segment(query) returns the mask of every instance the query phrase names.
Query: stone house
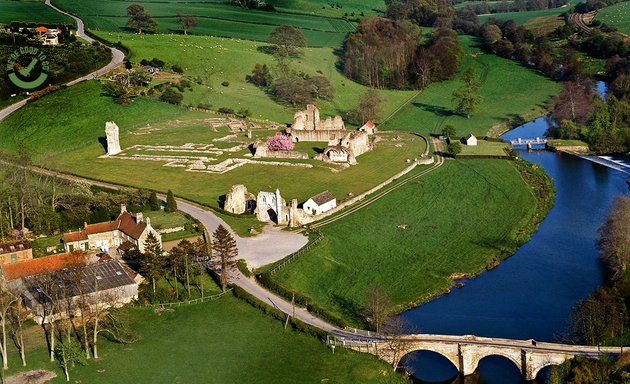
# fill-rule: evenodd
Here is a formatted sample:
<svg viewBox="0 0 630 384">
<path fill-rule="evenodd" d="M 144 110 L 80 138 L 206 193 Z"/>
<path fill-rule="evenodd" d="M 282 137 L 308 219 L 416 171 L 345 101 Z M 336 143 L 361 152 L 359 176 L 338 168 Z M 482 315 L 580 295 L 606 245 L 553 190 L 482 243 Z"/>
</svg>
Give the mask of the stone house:
<svg viewBox="0 0 630 384">
<path fill-rule="evenodd" d="M 33 259 L 32 248 L 30 242 L 26 240 L 17 240 L 8 242 L 0 243 L 0 264 L 10 264 Z"/>
<path fill-rule="evenodd" d="M 329 191 L 325 191 L 321 193 L 311 197 L 303 204 L 303 210 L 307 213 L 313 215 L 318 215 L 322 213 L 326 212 L 336 207 L 336 198 Z"/>
<path fill-rule="evenodd" d="M 141 252 L 144 252 L 144 244 L 150 232 L 162 243 L 161 237 L 158 231 L 151 226 L 150 218 L 143 218 L 143 213 L 137 213 L 133 215 L 127 211 L 125 205 L 121 205 L 121 212 L 115 221 L 92 224 L 86 223 L 81 231 L 68 233 L 64 234 L 63 239 L 64 247 L 67 252 L 71 252 L 74 250 L 87 250 L 91 248 L 98 248 L 105 252 L 112 248 L 116 248 L 128 242 Z"/>
<path fill-rule="evenodd" d="M 463 143 L 469 146 L 477 146 L 477 138 L 471 133 L 470 133 L 462 139 Z"/>
</svg>

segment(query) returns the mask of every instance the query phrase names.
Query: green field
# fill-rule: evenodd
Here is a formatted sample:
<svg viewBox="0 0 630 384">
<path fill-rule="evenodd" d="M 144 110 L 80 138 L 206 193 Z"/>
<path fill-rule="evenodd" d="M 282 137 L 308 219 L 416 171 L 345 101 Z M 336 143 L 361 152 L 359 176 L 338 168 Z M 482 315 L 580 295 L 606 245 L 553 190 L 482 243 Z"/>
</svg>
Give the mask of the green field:
<svg viewBox="0 0 630 384">
<path fill-rule="evenodd" d="M 626 1 L 625 2 L 621 2 L 614 5 L 602 8 L 596 15 L 595 20 L 601 21 L 601 22 L 616 28 L 621 32 L 627 35 L 630 35 L 630 2 Z"/>
<path fill-rule="evenodd" d="M 361 12 L 365 16 L 381 15 L 385 9 L 385 4 L 383 0 L 344 0 L 340 1 L 322 0 L 269 0 L 266 2 L 273 5 L 279 11 L 294 13 L 316 14 L 321 16 L 336 17 L 342 17 L 347 14 L 348 18 L 362 17 Z"/>
<path fill-rule="evenodd" d="M 559 84 L 533 70 L 528 68 L 517 62 L 501 58 L 497 56 L 483 53 L 477 45 L 475 38 L 468 36 L 460 36 L 465 55 L 462 71 L 473 65 L 482 83 L 479 93 L 484 99 L 469 120 L 464 116 L 454 115 L 452 111 L 452 92 L 460 86 L 458 78 L 431 85 L 392 118 L 383 125 L 383 129 L 403 129 L 426 133 L 440 131 L 443 125 L 450 124 L 456 127 L 458 133 L 462 135 L 471 132 L 479 138 L 489 134 L 496 136 L 506 128 L 510 121 L 517 120 L 520 115 L 525 121 L 546 113 L 546 102 L 560 91 Z"/>
<path fill-rule="evenodd" d="M 73 20 L 68 17 L 57 12 L 45 5 L 43 1 L 39 0 L 0 0 L 0 24 L 8 24 L 12 22 L 30 22 L 53 23 L 60 23 L 73 24 Z"/>
<path fill-rule="evenodd" d="M 138 98 L 129 107 L 114 104 L 109 97 L 101 95 L 100 85 L 96 82 L 85 82 L 74 87 L 60 91 L 39 100 L 13 114 L 0 124 L 0 150 L 15 151 L 18 143 L 24 143 L 33 153 L 38 164 L 84 176 L 132 186 L 164 191 L 171 189 L 177 194 L 201 203 L 217 206 L 219 196 L 224 195 L 232 184 L 244 183 L 253 193 L 263 190 L 275 190 L 278 186 L 285 197 L 303 200 L 328 188 L 341 201 L 346 199 L 349 193 L 356 195 L 369 189 L 406 167 L 406 159 L 418 157 L 425 149 L 423 140 L 413 135 L 403 135 L 401 140 L 390 140 L 399 133 L 384 134 L 384 140 L 377 144 L 377 149 L 358 157 L 359 164 L 340 172 L 332 172 L 329 164 L 314 160 L 303 160 L 299 162 L 314 165 L 309 169 L 285 166 L 247 165 L 223 174 L 215 174 L 188 172 L 181 168 L 163 166 L 166 161 L 133 161 L 113 158 L 107 159 L 99 158 L 105 151 L 98 138 L 104 136 L 104 122 L 115 120 L 121 129 L 121 145 L 123 149 L 137 144 L 154 145 L 182 145 L 188 143 L 213 143 L 213 139 L 224 137 L 229 133 L 227 128 L 212 130 L 202 120 L 213 115 L 189 112 L 184 109 L 159 102 Z M 246 158 L 247 149 L 225 153 L 217 162 L 232 156 Z M 255 136 L 268 137 L 276 131 L 264 130 L 253 130 Z M 147 124 L 158 130 L 155 134 L 141 134 L 140 127 L 146 128 Z M 65 113 L 59 116 L 56 111 L 61 104 Z M 236 140 L 249 142 L 242 133 Z M 129 156 L 137 152 L 129 148 Z M 223 143 L 229 146 L 237 143 Z"/>
<path fill-rule="evenodd" d="M 141 338 L 133 344 L 122 345 L 101 341 L 98 361 L 90 360 L 88 364 L 71 369 L 71 383 L 109 383 L 132 384 L 150 382 L 155 384 L 168 383 L 257 383 L 264 384 L 309 382 L 320 383 L 407 383 L 401 375 L 394 373 L 388 365 L 372 356 L 347 350 L 338 350 L 334 353 L 317 339 L 289 329 L 284 330 L 282 322 L 275 320 L 233 297 L 227 296 L 217 301 L 182 307 L 156 314 L 152 308 L 128 308 L 133 327 Z M 27 343 L 38 348 L 27 351 L 28 369 L 42 368 L 57 372 L 57 377 L 48 383 L 66 383 L 63 373 L 56 363 L 48 363 L 45 342 L 38 327 L 31 330 L 32 338 Z M 17 368 L 19 359 L 18 354 L 12 354 L 9 358 L 11 368 Z"/>
<path fill-rule="evenodd" d="M 147 35 L 142 36 L 122 33 L 98 33 L 98 35 L 110 41 L 121 41 L 131 49 L 131 60 L 135 62 L 156 57 L 165 61 L 167 65 L 178 64 L 184 67 L 185 76 L 202 79 L 202 85 L 194 84 L 194 90 L 184 92 L 184 102 L 194 106 L 200 103 L 212 104 L 213 108 L 228 107 L 237 110 L 247 106 L 252 113 L 252 117 L 269 119 L 283 123 L 291 123 L 296 110 L 276 103 L 261 89 L 246 81 L 246 76 L 250 74 L 255 64 L 260 63 L 275 68 L 271 56 L 260 51 L 263 45 L 256 42 L 235 40 L 205 36 Z M 320 109 L 322 116 L 340 114 L 356 105 L 359 97 L 367 88 L 343 76 L 338 70 L 336 65 L 338 59 L 331 48 L 306 48 L 304 58 L 292 60 L 292 68 L 297 72 L 302 72 L 312 75 L 324 74 L 330 80 L 335 90 L 335 98 L 330 101 L 319 100 L 315 103 Z M 379 93 L 386 99 L 383 104 L 381 116 L 387 116 L 416 93 L 409 91 L 384 90 Z M 220 84 L 228 80 L 229 86 L 225 87 Z"/>
<path fill-rule="evenodd" d="M 531 219 L 534 197 L 511 162 L 503 160 L 447 160 L 443 166 L 425 176 L 418 182 L 410 183 L 346 218 L 320 228 L 326 237 L 323 242 L 274 275 L 278 282 L 287 288 L 310 296 L 314 302 L 350 319 L 356 319 L 367 291 L 374 284 L 380 285 L 400 308 L 412 302 L 422 301 L 445 290 L 454 283 L 449 276 L 459 273 L 478 274 L 495 259 L 509 256 L 516 248 L 519 235 L 516 228 L 521 228 Z"/>
<path fill-rule="evenodd" d="M 479 22 L 483 23 L 489 19 L 489 18 L 493 18 L 501 20 L 513 20 L 522 25 L 533 19 L 545 16 L 558 15 L 569 11 L 572 5 L 570 4 L 567 6 L 558 8 L 542 10 L 529 11 L 515 12 L 499 13 L 483 15 L 479 15 Z M 569 3 L 577 2 L 575 0 Z"/>
<path fill-rule="evenodd" d="M 162 33 L 180 33 L 180 29 L 176 22 L 176 14 L 181 13 L 197 15 L 199 22 L 198 26 L 192 29 L 192 33 L 197 34 L 252 40 L 265 41 L 267 36 L 275 27 L 285 24 L 293 25 L 300 28 L 307 38 L 308 44 L 312 46 L 325 46 L 336 47 L 341 45 L 347 33 L 354 30 L 355 24 L 336 18 L 293 13 L 267 12 L 236 7 L 220 2 L 185 3 L 173 1 L 143 2 L 145 8 L 158 22 L 158 31 Z M 130 3 L 121 1 L 94 0 L 87 2 L 79 0 L 55 0 L 55 5 L 82 18 L 90 30 L 107 31 L 131 31 L 125 25 L 127 21 L 126 10 Z"/>
</svg>

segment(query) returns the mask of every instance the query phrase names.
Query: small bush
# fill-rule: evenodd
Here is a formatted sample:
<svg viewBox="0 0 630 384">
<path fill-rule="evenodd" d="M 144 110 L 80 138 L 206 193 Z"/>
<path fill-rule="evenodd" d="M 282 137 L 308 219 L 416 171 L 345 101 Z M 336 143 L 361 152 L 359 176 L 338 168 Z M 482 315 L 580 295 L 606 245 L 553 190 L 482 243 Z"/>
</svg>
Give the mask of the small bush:
<svg viewBox="0 0 630 384">
<path fill-rule="evenodd" d="M 221 84 L 222 86 L 227 87 L 230 85 L 229 81 L 223 81 Z"/>
<path fill-rule="evenodd" d="M 183 99 L 183 95 L 172 88 L 167 88 L 162 94 L 160 97 L 160 100 L 171 104 L 180 105 Z"/>
<path fill-rule="evenodd" d="M 234 111 L 234 109 L 226 107 L 220 107 L 218 110 L 219 113 L 231 114 L 235 114 Z"/>
<path fill-rule="evenodd" d="M 181 74 L 184 72 L 183 68 L 178 64 L 173 64 L 171 68 L 173 72 Z"/>
<path fill-rule="evenodd" d="M 208 103 L 199 103 L 197 106 L 197 108 L 201 109 L 210 110 L 212 109 L 212 105 Z"/>
</svg>

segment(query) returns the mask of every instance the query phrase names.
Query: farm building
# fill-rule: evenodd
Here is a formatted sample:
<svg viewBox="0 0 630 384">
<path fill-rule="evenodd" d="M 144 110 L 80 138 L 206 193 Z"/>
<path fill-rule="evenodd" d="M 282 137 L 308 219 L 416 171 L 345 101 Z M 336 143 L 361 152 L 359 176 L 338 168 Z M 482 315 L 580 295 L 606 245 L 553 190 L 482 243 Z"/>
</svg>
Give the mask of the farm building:
<svg viewBox="0 0 630 384">
<path fill-rule="evenodd" d="M 8 242 L 0 243 L 0 264 L 7 264 L 19 262 L 28 260 L 33 259 L 32 249 L 29 241 L 25 240 L 20 240 L 16 241 L 12 241 Z"/>
<path fill-rule="evenodd" d="M 336 207 L 336 198 L 329 191 L 325 191 L 308 199 L 303 205 L 304 211 L 312 215 L 317 215 L 328 211 Z"/>
</svg>

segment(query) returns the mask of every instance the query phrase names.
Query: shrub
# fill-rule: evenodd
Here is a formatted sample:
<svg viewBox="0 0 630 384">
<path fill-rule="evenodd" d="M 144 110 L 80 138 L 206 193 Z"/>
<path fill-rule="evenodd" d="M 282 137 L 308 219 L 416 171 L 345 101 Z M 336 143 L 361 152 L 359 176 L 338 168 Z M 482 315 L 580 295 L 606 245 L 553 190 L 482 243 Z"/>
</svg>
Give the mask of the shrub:
<svg viewBox="0 0 630 384">
<path fill-rule="evenodd" d="M 183 68 L 178 64 L 173 64 L 171 68 L 173 72 L 181 74 L 184 72 Z"/>
<path fill-rule="evenodd" d="M 208 103 L 199 103 L 197 107 L 197 108 L 201 109 L 210 110 L 212 109 L 212 105 Z"/>
<path fill-rule="evenodd" d="M 221 84 L 222 86 L 227 87 L 230 85 L 229 81 L 223 81 Z"/>
<path fill-rule="evenodd" d="M 232 114 L 234 114 L 234 109 L 226 107 L 220 107 L 218 110 L 219 113 Z"/>
<path fill-rule="evenodd" d="M 277 134 L 267 139 L 267 148 L 272 151 L 291 151 L 294 147 L 294 143 L 289 135 L 278 132 Z"/>
<path fill-rule="evenodd" d="M 171 104 L 180 105 L 183 99 L 183 95 L 172 88 L 167 88 L 162 94 L 160 97 L 160 100 Z"/>
</svg>

